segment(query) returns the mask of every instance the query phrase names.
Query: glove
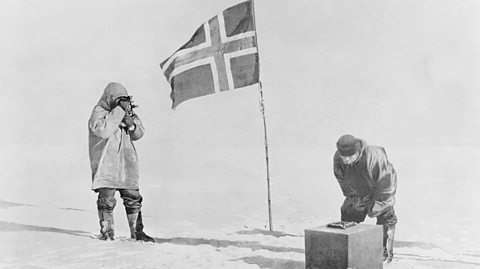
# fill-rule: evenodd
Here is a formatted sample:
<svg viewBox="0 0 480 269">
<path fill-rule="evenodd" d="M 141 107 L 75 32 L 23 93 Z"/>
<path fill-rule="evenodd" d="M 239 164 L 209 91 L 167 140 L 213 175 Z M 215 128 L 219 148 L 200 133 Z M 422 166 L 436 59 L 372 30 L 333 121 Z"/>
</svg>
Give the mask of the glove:
<svg viewBox="0 0 480 269">
<path fill-rule="evenodd" d="M 126 114 L 121 122 L 125 124 L 127 130 L 133 131 L 135 129 L 135 125 L 134 121 L 136 117 L 136 115 L 130 116 L 132 115 Z"/>
<path fill-rule="evenodd" d="M 369 217 L 376 217 L 381 214 L 387 210 L 389 206 L 384 202 L 378 201 L 374 201 L 369 209 L 368 213 Z"/>
</svg>

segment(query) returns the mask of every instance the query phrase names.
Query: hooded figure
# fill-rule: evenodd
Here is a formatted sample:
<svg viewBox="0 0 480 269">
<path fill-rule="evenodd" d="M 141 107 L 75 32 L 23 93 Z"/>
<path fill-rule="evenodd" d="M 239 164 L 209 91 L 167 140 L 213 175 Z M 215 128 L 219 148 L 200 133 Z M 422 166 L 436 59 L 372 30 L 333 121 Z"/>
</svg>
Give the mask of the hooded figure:
<svg viewBox="0 0 480 269">
<path fill-rule="evenodd" d="M 154 240 L 143 233 L 143 225 L 141 215 L 141 206 L 142 198 L 140 194 L 138 181 L 139 177 L 138 158 L 133 142 L 141 138 L 144 133 L 144 128 L 140 119 L 132 110 L 133 105 L 130 101 L 126 88 L 120 84 L 111 82 L 107 85 L 102 96 L 93 110 L 88 123 L 89 135 L 89 152 L 92 174 L 92 190 L 98 193 L 97 205 L 100 221 L 101 230 L 100 240 L 114 239 L 113 212 L 116 202 L 114 195 L 118 189 L 124 202 L 130 227 L 131 237 L 139 240 L 152 241 Z"/>
<path fill-rule="evenodd" d="M 389 262 L 393 259 L 393 244 L 395 229 L 397 218 L 394 209 L 396 188 L 397 186 L 396 173 L 391 163 L 389 162 L 384 148 L 368 145 L 364 140 L 358 139 L 351 135 L 345 135 L 340 137 L 337 143 L 337 150 L 334 156 L 334 174 L 341 188 L 343 194 L 346 198 L 341 208 L 341 220 L 346 221 L 363 222 L 366 216 L 377 218 L 377 225 L 383 225 L 384 231 L 384 259 Z"/>
<path fill-rule="evenodd" d="M 138 140 L 143 136 L 144 128 L 138 116 L 134 119 L 135 128 L 133 132 L 128 133 L 121 125 L 126 113 L 121 106 L 115 106 L 113 101 L 122 96 L 128 96 L 127 90 L 120 83 L 109 83 L 105 89 L 102 96 L 93 110 L 89 122 L 89 151 L 91 163 L 92 175 L 92 189 L 96 190 L 100 188 L 138 189 L 138 182 L 139 174 L 137 154 L 132 141 Z"/>
</svg>

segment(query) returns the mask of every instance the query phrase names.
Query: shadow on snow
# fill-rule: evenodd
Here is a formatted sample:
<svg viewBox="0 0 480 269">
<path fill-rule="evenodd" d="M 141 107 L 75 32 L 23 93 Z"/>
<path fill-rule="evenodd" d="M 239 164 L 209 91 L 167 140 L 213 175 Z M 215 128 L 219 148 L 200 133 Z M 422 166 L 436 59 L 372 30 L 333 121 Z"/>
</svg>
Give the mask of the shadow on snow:
<svg viewBox="0 0 480 269">
<path fill-rule="evenodd" d="M 231 246 L 241 248 L 248 248 L 254 251 L 257 250 L 268 250 L 274 252 L 291 252 L 304 253 L 304 249 L 298 248 L 294 248 L 274 246 L 263 245 L 255 241 L 236 241 L 226 240 L 210 239 L 200 238 L 178 237 L 172 238 L 155 238 L 155 243 L 169 243 L 174 244 L 195 246 L 200 245 L 209 245 L 218 248 L 225 248 Z"/>
<path fill-rule="evenodd" d="M 180 237 L 174 237 L 172 238 L 155 238 L 155 243 L 159 244 L 166 243 L 194 246 L 203 245 L 209 245 L 218 248 L 236 247 L 241 248 L 248 248 L 253 251 L 258 250 L 266 250 L 279 253 L 288 252 L 304 253 L 304 248 L 291 248 L 287 247 L 263 245 L 255 241 L 238 241 L 200 238 Z M 64 229 L 60 228 L 39 226 L 0 221 L 0 232 L 5 231 L 20 232 L 25 231 L 48 232 L 93 238 L 98 238 L 93 234 L 85 231 Z M 303 261 L 299 261 L 286 259 L 270 258 L 262 256 L 248 256 L 237 259 L 249 264 L 255 264 L 262 268 L 278 268 L 276 269 L 290 268 L 294 269 L 299 268 L 304 268 L 305 265 Z M 403 248 L 407 248 L 418 247 L 424 249 L 442 249 L 434 244 L 419 242 L 397 241 L 394 247 Z M 456 262 L 465 264 L 480 265 L 477 263 L 460 261 L 449 261 L 431 257 L 425 257 L 414 255 L 408 255 L 402 254 L 398 259 L 426 260 L 444 262 Z M 241 231 L 236 233 L 241 234 L 263 234 L 277 237 L 288 236 L 296 236 L 280 233 L 282 232 L 272 232 L 259 230 L 255 229 L 250 231 Z M 471 254 L 464 254 L 462 255 L 477 257 L 479 255 Z"/>
<path fill-rule="evenodd" d="M 261 234 L 270 236 L 277 237 L 277 238 L 290 236 L 291 237 L 303 237 L 303 235 L 298 235 L 285 233 L 280 231 L 272 231 L 257 229 L 253 229 L 251 230 L 244 230 L 236 232 L 238 234 L 253 235 L 257 234 Z"/>
<path fill-rule="evenodd" d="M 91 238 L 96 238 L 96 236 L 88 232 L 76 230 L 71 230 L 52 227 L 47 227 L 30 225 L 7 222 L 0 221 L 0 232 L 3 231 L 12 231 L 16 232 L 25 231 L 50 232 L 70 235 L 90 237 Z"/>
</svg>

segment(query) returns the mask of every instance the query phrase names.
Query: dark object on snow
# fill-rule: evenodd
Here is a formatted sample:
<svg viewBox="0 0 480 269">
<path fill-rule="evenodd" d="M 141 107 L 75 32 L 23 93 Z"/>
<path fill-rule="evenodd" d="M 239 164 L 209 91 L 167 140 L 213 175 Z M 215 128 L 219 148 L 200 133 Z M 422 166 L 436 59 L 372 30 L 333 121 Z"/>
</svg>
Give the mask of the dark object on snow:
<svg viewBox="0 0 480 269">
<path fill-rule="evenodd" d="M 356 225 L 356 223 L 354 222 L 343 221 L 339 221 L 337 222 L 333 222 L 328 224 L 327 227 L 333 228 L 346 229 L 350 227 L 352 227 Z"/>
<path fill-rule="evenodd" d="M 305 230 L 305 269 L 338 269 L 342 268 L 371 269 L 379 269 L 383 268 L 383 253 L 382 240 L 383 230 L 381 225 L 357 224 L 347 229 L 334 229 L 330 228 L 326 225 Z"/>
</svg>

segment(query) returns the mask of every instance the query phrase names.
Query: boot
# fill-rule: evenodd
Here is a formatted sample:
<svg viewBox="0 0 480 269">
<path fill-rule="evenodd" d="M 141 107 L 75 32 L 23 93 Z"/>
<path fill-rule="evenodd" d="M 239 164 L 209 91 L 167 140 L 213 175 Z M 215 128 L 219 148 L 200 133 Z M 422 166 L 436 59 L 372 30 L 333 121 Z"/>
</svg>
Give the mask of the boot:
<svg viewBox="0 0 480 269">
<path fill-rule="evenodd" d="M 136 239 L 137 241 L 154 242 L 154 239 L 143 232 L 143 225 L 141 212 L 137 213 L 127 214 L 127 217 L 130 229 L 130 235 L 132 239 Z"/>
<path fill-rule="evenodd" d="M 113 212 L 108 212 L 100 210 L 98 212 L 99 217 L 100 231 L 99 239 L 104 240 L 114 240 L 114 229 Z"/>
<path fill-rule="evenodd" d="M 389 225 L 385 224 L 383 227 L 384 231 L 384 262 L 390 263 L 393 259 L 393 249 L 395 230 L 395 224 L 391 224 Z"/>
</svg>

